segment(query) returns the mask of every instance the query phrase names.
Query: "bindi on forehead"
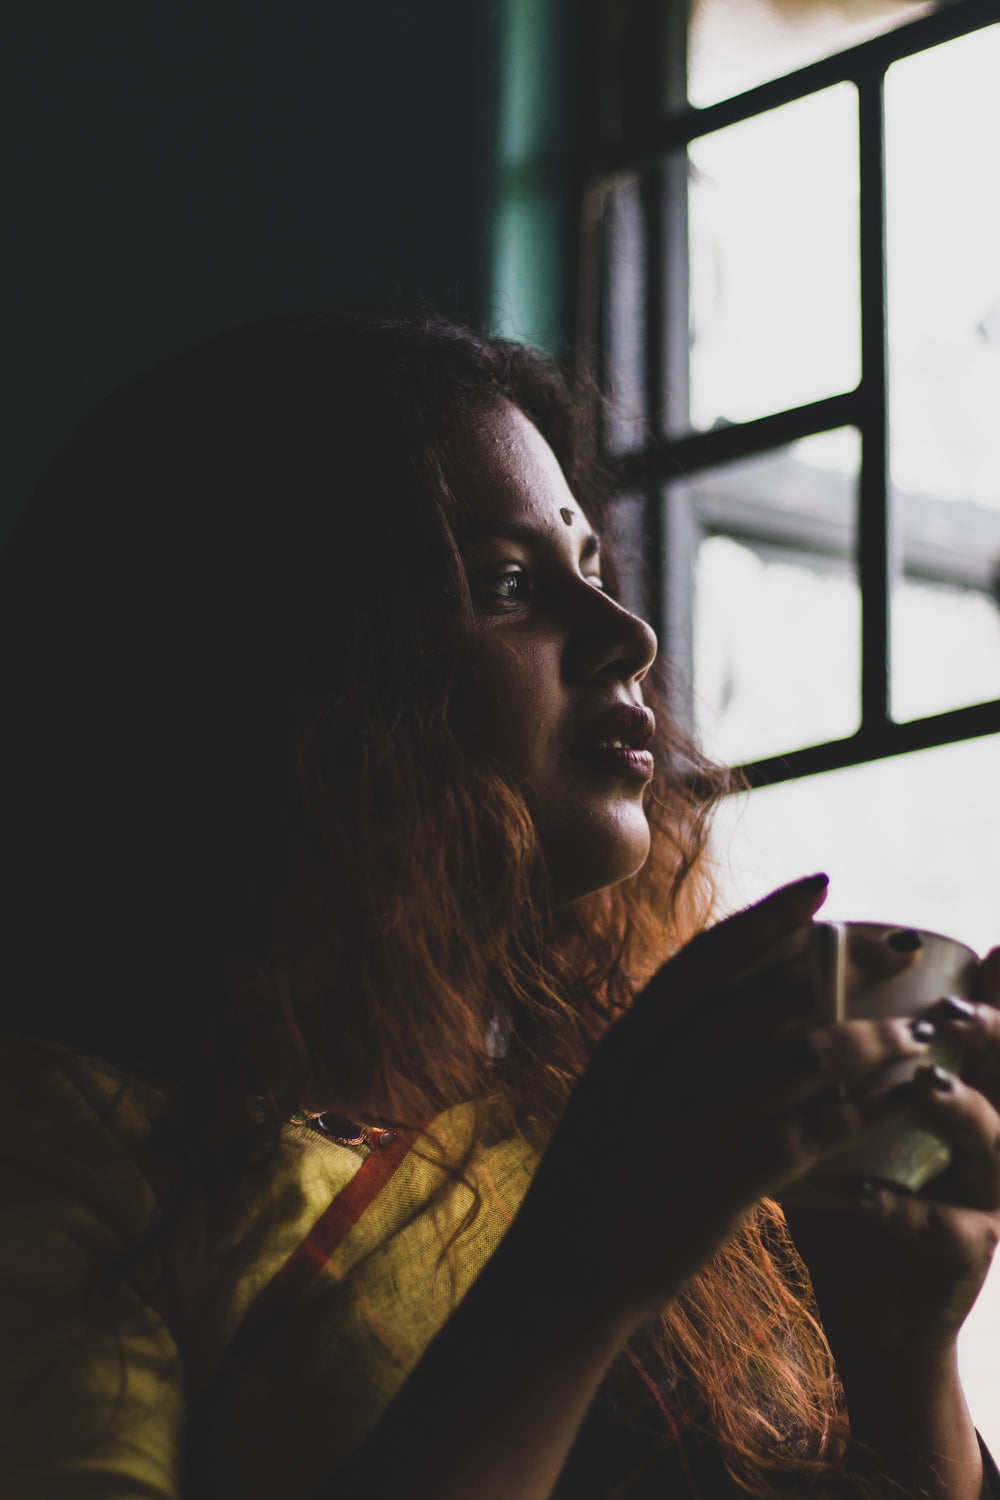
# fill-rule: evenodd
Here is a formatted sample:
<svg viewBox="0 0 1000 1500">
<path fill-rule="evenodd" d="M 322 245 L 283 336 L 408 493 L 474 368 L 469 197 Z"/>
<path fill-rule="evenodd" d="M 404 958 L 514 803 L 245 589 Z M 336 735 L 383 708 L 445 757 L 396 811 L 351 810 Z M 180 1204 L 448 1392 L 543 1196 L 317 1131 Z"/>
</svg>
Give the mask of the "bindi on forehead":
<svg viewBox="0 0 1000 1500">
<path fill-rule="evenodd" d="M 574 514 L 571 508 L 565 506 L 560 508 L 560 515 L 564 523 L 570 528 L 573 523 Z"/>
</svg>

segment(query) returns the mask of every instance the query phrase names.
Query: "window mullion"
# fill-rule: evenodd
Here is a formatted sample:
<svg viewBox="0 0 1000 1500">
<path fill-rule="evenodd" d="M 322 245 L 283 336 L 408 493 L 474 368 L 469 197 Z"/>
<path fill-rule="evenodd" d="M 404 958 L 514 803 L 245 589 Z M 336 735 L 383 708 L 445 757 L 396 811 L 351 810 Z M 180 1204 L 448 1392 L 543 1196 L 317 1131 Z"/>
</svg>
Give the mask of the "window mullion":
<svg viewBox="0 0 1000 1500">
<path fill-rule="evenodd" d="M 862 604 L 862 733 L 875 736 L 891 719 L 890 618 L 891 586 L 895 562 L 891 524 L 888 472 L 887 369 L 884 116 L 884 76 L 880 68 L 858 78 L 859 102 L 860 240 L 862 378 L 860 386 L 862 448 L 858 524 L 859 570 Z"/>
</svg>

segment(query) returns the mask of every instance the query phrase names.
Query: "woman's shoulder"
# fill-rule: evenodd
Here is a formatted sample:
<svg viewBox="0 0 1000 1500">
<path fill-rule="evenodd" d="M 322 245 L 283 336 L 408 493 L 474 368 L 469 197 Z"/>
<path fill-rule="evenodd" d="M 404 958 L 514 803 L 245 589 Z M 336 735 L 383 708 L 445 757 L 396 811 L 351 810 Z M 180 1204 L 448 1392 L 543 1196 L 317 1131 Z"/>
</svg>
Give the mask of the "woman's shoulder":
<svg viewBox="0 0 1000 1500">
<path fill-rule="evenodd" d="M 165 1299 L 152 1295 L 178 1338 L 195 1387 L 217 1366 L 264 1289 L 277 1277 L 286 1286 L 295 1267 L 324 1260 L 333 1275 L 343 1276 L 370 1257 L 396 1259 L 397 1243 L 430 1249 L 459 1236 L 461 1281 L 480 1267 L 516 1211 L 537 1164 L 537 1153 L 517 1131 L 496 1132 L 471 1103 L 444 1111 L 422 1131 L 402 1132 L 385 1147 L 337 1142 L 301 1123 L 287 1122 L 269 1158 L 232 1187 L 221 1215 L 212 1215 L 189 1299 L 197 1314 L 181 1322 Z M 0 1181 L 12 1234 L 25 1242 L 47 1233 L 64 1245 L 72 1238 L 82 1261 L 111 1264 L 150 1241 L 162 1208 L 162 1170 L 153 1135 L 169 1096 L 103 1058 L 36 1037 L 0 1036 Z M 141 1257 L 131 1263 L 138 1285 L 148 1295 L 160 1276 L 156 1262 Z"/>
<path fill-rule="evenodd" d="M 344 1144 L 293 1120 L 283 1125 L 272 1156 L 233 1191 L 227 1214 L 216 1228 L 213 1250 L 223 1260 L 241 1245 L 252 1254 L 255 1237 L 266 1232 L 258 1220 L 284 1221 L 276 1253 L 284 1253 L 305 1237 L 312 1223 L 347 1189 L 369 1210 L 370 1233 L 375 1239 L 404 1227 L 423 1206 L 448 1200 L 447 1214 L 464 1215 L 470 1204 L 485 1197 L 504 1219 L 515 1212 L 537 1163 L 537 1152 L 517 1130 L 498 1131 L 480 1107 L 465 1103 L 441 1113 L 422 1130 L 404 1132 L 384 1150 L 360 1140 Z M 125 1241 L 148 1230 L 159 1207 L 159 1174 L 150 1148 L 155 1128 L 169 1102 L 168 1093 L 105 1058 L 41 1037 L 0 1034 L 0 1174 L 33 1185 L 29 1193 L 37 1203 L 45 1183 L 51 1191 L 61 1183 L 74 1197 L 89 1196 L 109 1232 Z"/>
</svg>

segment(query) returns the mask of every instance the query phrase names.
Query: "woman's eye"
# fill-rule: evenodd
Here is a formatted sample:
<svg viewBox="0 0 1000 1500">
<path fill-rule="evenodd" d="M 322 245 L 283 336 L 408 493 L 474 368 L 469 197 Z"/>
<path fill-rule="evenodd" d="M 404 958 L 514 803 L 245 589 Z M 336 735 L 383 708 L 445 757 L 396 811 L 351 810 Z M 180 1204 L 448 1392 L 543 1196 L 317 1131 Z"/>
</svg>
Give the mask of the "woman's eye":
<svg viewBox="0 0 1000 1500">
<path fill-rule="evenodd" d="M 473 593 L 482 609 L 512 609 L 526 604 L 536 597 L 536 578 L 520 564 L 510 564 L 500 568 L 483 570 L 473 581 Z M 585 582 L 603 592 L 605 587 L 600 573 L 583 574 Z"/>
<path fill-rule="evenodd" d="M 481 575 L 478 581 L 478 591 L 486 604 L 510 605 L 523 603 L 531 596 L 531 582 L 526 572 L 521 567 L 509 567 L 498 571 Z"/>
</svg>

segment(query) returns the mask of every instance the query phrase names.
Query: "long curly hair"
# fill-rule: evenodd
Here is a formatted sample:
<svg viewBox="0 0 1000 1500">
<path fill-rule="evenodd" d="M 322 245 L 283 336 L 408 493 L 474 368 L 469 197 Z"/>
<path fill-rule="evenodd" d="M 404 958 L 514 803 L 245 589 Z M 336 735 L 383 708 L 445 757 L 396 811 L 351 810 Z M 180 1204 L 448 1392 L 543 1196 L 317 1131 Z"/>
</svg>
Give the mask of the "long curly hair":
<svg viewBox="0 0 1000 1500">
<path fill-rule="evenodd" d="M 4 1024 L 102 1055 L 167 1090 L 177 1106 L 177 1169 L 204 1188 L 232 1180 L 308 1096 L 373 1099 L 384 1123 L 420 1123 L 459 1101 L 488 1100 L 491 1120 L 546 1137 L 598 1041 L 653 970 L 711 918 L 713 895 L 706 853 L 707 819 L 722 782 L 669 720 L 661 678 L 648 689 L 657 712 L 656 775 L 648 796 L 652 854 L 638 875 L 555 914 L 548 909 L 540 851 L 523 798 L 504 770 L 463 750 L 454 722 L 474 621 L 462 556 L 464 501 L 454 476 L 460 442 L 485 412 L 511 401 L 541 430 L 611 556 L 609 507 L 585 412 L 553 365 L 536 351 L 457 328 L 433 316 L 317 313 L 278 317 L 224 333 L 162 365 L 104 403 L 51 467 L 0 565 L 0 672 L 8 721 L 0 753 L 0 832 L 8 879 Z M 680 1419 L 711 1431 L 735 1477 L 753 1494 L 788 1494 L 790 1481 L 837 1470 L 845 1442 L 833 1367 L 778 1209 L 765 1203 L 668 1312 L 654 1342 L 657 1379 Z"/>
</svg>

